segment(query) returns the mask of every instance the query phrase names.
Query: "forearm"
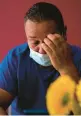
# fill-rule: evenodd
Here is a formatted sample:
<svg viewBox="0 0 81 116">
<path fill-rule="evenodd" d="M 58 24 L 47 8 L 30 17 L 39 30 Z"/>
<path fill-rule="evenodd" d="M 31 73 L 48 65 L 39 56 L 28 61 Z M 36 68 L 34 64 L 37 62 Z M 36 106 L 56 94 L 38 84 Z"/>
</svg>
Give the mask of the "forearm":
<svg viewBox="0 0 81 116">
<path fill-rule="evenodd" d="M 75 64 L 71 64 L 71 65 L 66 67 L 65 69 L 60 71 L 60 75 L 62 76 L 65 75 L 69 75 L 72 79 L 73 80 L 77 83 L 79 82 L 80 78 L 80 77 L 79 73 L 77 69 L 74 65 Z"/>
<path fill-rule="evenodd" d="M 1 107 L 0 108 L 0 115 L 8 115 L 6 111 Z"/>
</svg>

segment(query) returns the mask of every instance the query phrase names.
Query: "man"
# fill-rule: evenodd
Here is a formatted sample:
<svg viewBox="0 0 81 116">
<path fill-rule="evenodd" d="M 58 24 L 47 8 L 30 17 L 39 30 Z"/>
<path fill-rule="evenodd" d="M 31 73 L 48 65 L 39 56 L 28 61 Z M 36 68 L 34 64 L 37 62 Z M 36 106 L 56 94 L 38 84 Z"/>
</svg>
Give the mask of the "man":
<svg viewBox="0 0 81 116">
<path fill-rule="evenodd" d="M 66 40 L 67 39 L 66 32 L 66 27 L 63 20 L 61 13 L 57 7 L 49 3 L 41 2 L 34 4 L 28 11 L 25 16 L 24 21 L 24 25 L 27 38 L 27 43 L 25 43 L 9 51 L 8 55 L 5 57 L 1 64 L 0 71 L 0 114 L 7 114 L 6 110 L 11 103 L 12 103 L 12 114 L 16 115 L 19 114 L 49 114 L 46 107 L 46 101 L 45 97 L 46 95 L 47 89 L 51 83 L 52 82 L 56 79 L 57 79 L 59 75 L 66 75 L 64 74 L 70 75 L 73 80 L 74 80 L 77 84 L 81 75 L 81 65 L 80 67 L 81 61 L 81 57 L 80 52 L 81 54 L 81 49 L 78 47 L 73 46 L 68 44 Z"/>
</svg>

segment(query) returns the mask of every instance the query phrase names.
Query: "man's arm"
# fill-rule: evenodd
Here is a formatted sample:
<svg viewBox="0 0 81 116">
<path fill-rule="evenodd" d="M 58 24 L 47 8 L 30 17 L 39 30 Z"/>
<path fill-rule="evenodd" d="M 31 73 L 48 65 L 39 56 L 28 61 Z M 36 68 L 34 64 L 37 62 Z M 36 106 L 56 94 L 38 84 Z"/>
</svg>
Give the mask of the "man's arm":
<svg viewBox="0 0 81 116">
<path fill-rule="evenodd" d="M 14 98 L 13 96 L 6 91 L 2 89 L 0 89 L 0 115 L 7 115 L 7 112 L 6 111 L 9 106 Z"/>
<path fill-rule="evenodd" d="M 47 36 L 48 37 L 44 39 L 44 43 L 41 44 L 43 49 L 45 50 L 49 57 L 54 68 L 59 72 L 61 76 L 64 75 L 70 75 L 75 82 L 78 83 L 79 79 L 80 79 L 78 70 L 77 69 L 74 64 L 73 59 L 73 57 L 72 50 L 67 42 L 64 38 L 64 37 L 58 34 L 50 34 Z"/>
</svg>

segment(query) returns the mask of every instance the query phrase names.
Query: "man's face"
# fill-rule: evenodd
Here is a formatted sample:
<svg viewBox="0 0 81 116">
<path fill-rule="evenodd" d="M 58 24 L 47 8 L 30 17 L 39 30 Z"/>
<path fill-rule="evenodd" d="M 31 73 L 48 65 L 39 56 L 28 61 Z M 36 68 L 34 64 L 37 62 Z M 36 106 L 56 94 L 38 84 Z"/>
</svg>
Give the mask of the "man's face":
<svg viewBox="0 0 81 116">
<path fill-rule="evenodd" d="M 40 53 L 41 54 L 45 54 L 46 53 L 43 49 L 41 45 L 42 41 L 43 43 L 44 38 L 46 38 L 48 34 L 52 33 L 52 34 L 56 32 L 56 25 L 54 21 L 46 21 L 38 22 L 34 22 L 30 20 L 27 20 L 25 24 L 25 30 L 28 43 L 29 47 L 35 51 Z"/>
</svg>

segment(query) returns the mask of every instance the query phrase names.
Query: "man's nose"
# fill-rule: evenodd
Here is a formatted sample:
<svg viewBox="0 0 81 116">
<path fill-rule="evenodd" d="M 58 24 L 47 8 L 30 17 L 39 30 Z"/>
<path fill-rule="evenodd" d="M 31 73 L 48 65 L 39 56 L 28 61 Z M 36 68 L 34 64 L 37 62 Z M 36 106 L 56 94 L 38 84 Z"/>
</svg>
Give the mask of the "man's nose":
<svg viewBox="0 0 81 116">
<path fill-rule="evenodd" d="M 42 54 L 46 54 L 46 53 L 42 47 L 40 45 L 39 49 L 39 53 Z"/>
</svg>

